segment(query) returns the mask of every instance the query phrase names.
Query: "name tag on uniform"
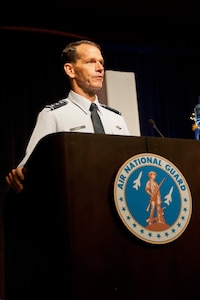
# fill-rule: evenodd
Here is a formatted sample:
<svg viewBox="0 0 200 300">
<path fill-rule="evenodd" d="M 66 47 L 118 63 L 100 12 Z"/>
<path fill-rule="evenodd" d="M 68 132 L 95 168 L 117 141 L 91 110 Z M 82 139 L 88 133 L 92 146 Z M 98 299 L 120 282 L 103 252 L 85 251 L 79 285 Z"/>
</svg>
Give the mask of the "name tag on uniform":
<svg viewBox="0 0 200 300">
<path fill-rule="evenodd" d="M 86 126 L 84 125 L 80 126 L 79 126 L 72 128 L 70 128 L 70 131 L 76 131 L 80 130 L 84 128 L 86 128 Z"/>
</svg>

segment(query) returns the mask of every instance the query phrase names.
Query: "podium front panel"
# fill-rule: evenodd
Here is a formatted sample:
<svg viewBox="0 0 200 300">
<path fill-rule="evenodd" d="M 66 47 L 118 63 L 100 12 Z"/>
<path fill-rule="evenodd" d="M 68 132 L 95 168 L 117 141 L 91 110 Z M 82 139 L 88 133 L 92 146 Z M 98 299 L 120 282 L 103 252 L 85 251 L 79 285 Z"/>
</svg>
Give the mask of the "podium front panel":
<svg viewBox="0 0 200 300">
<path fill-rule="evenodd" d="M 6 283 L 7 300 L 14 300 L 16 294 L 21 295 L 21 299 L 35 299 L 36 295 L 40 295 L 41 299 L 100 300 L 105 298 L 123 300 L 127 298 L 142 299 L 157 297 L 161 294 L 163 299 L 171 299 L 172 293 L 174 297 L 187 298 L 196 295 L 198 287 L 200 260 L 198 253 L 200 218 L 199 217 L 200 209 L 198 201 L 199 189 L 198 179 L 200 170 L 198 166 L 200 146 L 196 141 L 142 137 L 98 135 L 71 133 L 60 133 L 47 136 L 39 143 L 26 165 L 27 177 L 24 190 L 21 195 L 8 194 L 5 209 Z M 172 161 L 184 173 L 191 188 L 194 210 L 191 221 L 183 235 L 173 242 L 165 245 L 151 245 L 142 241 L 129 232 L 122 223 L 118 215 L 114 204 L 113 193 L 114 181 L 117 173 L 122 164 L 132 156 L 145 152 L 154 153 L 161 155 Z"/>
</svg>

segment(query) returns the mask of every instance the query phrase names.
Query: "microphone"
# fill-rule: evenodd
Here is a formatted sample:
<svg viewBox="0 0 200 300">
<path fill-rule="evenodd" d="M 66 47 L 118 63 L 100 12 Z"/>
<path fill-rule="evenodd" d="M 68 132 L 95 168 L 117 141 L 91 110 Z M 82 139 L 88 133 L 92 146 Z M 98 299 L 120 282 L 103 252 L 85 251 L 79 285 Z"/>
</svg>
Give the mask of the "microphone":
<svg viewBox="0 0 200 300">
<path fill-rule="evenodd" d="M 154 120 L 153 119 L 149 119 L 148 121 L 151 126 L 155 129 L 162 138 L 164 138 L 164 136 L 163 135 L 157 127 Z"/>
</svg>

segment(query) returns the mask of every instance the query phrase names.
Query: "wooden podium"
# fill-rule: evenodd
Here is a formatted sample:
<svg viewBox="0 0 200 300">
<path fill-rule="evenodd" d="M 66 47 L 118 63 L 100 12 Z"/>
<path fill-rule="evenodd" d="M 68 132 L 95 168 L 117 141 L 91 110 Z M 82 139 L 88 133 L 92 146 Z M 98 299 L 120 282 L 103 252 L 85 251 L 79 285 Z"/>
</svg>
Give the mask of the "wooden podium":
<svg viewBox="0 0 200 300">
<path fill-rule="evenodd" d="M 194 299 L 199 291 L 200 269 L 200 199 L 200 143 L 194 140 L 146 137 L 138 137 L 71 133 L 58 133 L 47 136 L 41 140 L 26 165 L 27 173 L 24 190 L 19 196 L 9 191 L 6 198 L 4 214 L 5 226 L 5 260 L 6 300 L 24 299 L 28 300 L 39 299 L 73 300 L 132 299 L 151 299 L 155 298 L 170 299 Z M 113 198 L 113 189 L 115 177 L 122 164 L 132 156 L 144 152 L 148 152 L 158 154 L 172 161 L 183 173 L 190 187 L 193 205 L 191 220 L 185 232 L 174 242 L 163 245 L 152 245 L 142 241 L 129 232 L 122 223 L 117 214 Z"/>
</svg>

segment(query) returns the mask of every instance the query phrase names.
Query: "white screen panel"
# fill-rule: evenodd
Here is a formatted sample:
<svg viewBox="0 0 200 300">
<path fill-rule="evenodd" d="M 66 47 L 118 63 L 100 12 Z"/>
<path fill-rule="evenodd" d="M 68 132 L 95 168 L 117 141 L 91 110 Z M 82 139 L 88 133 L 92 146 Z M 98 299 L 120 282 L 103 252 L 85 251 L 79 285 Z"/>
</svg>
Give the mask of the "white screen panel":
<svg viewBox="0 0 200 300">
<path fill-rule="evenodd" d="M 135 74 L 132 72 L 124 72 L 118 71 L 106 70 L 105 73 L 105 84 L 104 82 L 106 93 L 106 101 L 108 105 L 120 111 L 125 119 L 131 135 L 136 136 L 141 136 L 140 127 L 139 116 L 138 111 L 138 107 L 136 89 L 135 78 Z"/>
</svg>

